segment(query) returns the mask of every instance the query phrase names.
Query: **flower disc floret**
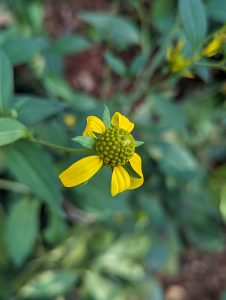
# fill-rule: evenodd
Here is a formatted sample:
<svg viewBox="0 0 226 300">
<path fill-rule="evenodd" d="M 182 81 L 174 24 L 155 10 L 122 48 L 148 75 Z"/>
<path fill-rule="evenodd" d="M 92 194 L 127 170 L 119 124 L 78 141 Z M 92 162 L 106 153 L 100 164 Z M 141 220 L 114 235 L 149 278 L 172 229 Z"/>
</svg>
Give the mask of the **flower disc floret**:
<svg viewBox="0 0 226 300">
<path fill-rule="evenodd" d="M 121 128 L 108 128 L 97 140 L 96 146 L 96 150 L 101 158 L 103 159 L 104 164 L 113 167 L 117 166 L 121 166 L 128 162 L 134 154 L 135 150 L 135 142 L 131 134 L 127 131 Z"/>
</svg>

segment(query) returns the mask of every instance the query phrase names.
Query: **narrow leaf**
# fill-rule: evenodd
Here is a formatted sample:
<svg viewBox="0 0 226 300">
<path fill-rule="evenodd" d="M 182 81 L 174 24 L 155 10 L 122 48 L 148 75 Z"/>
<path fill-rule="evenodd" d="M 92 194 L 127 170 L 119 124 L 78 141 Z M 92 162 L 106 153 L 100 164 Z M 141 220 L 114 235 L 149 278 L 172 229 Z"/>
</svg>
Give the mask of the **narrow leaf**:
<svg viewBox="0 0 226 300">
<path fill-rule="evenodd" d="M 218 0 L 209 0 L 206 7 L 207 9 L 207 11 L 210 17 L 219 22 L 225 23 L 226 21 L 226 1 Z"/>
<path fill-rule="evenodd" d="M 126 67 L 124 63 L 120 58 L 116 56 L 112 53 L 108 51 L 107 51 L 104 56 L 105 60 L 108 65 L 114 72 L 120 76 L 124 76 L 126 72 Z"/>
<path fill-rule="evenodd" d="M 54 97 L 58 97 L 69 103 L 74 108 L 79 111 L 86 111 L 92 109 L 96 107 L 96 99 L 87 94 L 80 92 L 75 92 L 69 84 L 69 83 L 62 79 L 57 76 L 53 76 L 51 75 L 45 77 L 45 84 L 46 88 L 50 94 Z"/>
<path fill-rule="evenodd" d="M 19 115 L 18 118 L 19 119 L 24 123 L 28 124 L 29 125 L 33 125 L 39 123 L 44 120 L 58 113 L 63 111 L 66 106 L 67 108 L 67 104 L 56 100 L 51 99 L 47 99 L 30 95 L 21 95 L 14 98 Z"/>
<path fill-rule="evenodd" d="M 110 128 L 111 126 L 111 120 L 109 108 L 105 105 L 104 105 L 103 120 L 104 123 L 107 128 Z"/>
<path fill-rule="evenodd" d="M 135 147 L 138 147 L 142 145 L 143 144 L 145 143 L 142 141 L 135 141 Z"/>
<path fill-rule="evenodd" d="M 195 49 L 202 43 L 205 37 L 207 30 L 207 21 L 205 12 L 203 4 L 201 0 L 179 0 L 179 13 L 184 29 L 189 41 L 190 41 L 192 48 Z"/>
<path fill-rule="evenodd" d="M 3 43 L 2 47 L 9 57 L 13 64 L 20 64 L 25 63 L 30 61 L 35 54 L 39 53 L 44 49 L 47 47 L 48 43 L 46 39 L 42 37 L 40 38 L 26 38 L 19 36 L 15 36 L 8 39 Z"/>
<path fill-rule="evenodd" d="M 6 153 L 7 157 L 7 162 L 10 172 L 16 177 L 18 181 L 27 185 L 31 190 L 33 194 L 37 196 L 41 200 L 46 202 L 51 209 L 60 216 L 62 216 L 62 213 L 60 203 L 60 199 L 59 182 L 57 177 L 54 171 L 52 162 L 51 157 L 48 153 L 38 146 L 32 144 L 28 142 L 18 142 L 12 147 L 8 145 Z"/>
<path fill-rule="evenodd" d="M 9 107 L 10 107 L 12 98 L 13 88 L 13 71 L 11 63 L 9 59 L 3 51 L 0 51 L 0 114 L 6 112 Z"/>
<path fill-rule="evenodd" d="M 35 276 L 22 287 L 19 292 L 20 298 L 25 299 L 51 299 L 63 294 L 67 292 L 75 283 L 77 279 L 77 275 L 74 271 L 66 270 L 49 270 Z"/>
<path fill-rule="evenodd" d="M 38 227 L 38 216 L 39 202 L 31 200 L 25 199 L 19 200 L 11 207 L 8 218 L 6 224 L 6 235 L 5 239 L 9 254 L 13 261 L 17 266 L 20 266 L 31 252 L 37 237 Z"/>
<path fill-rule="evenodd" d="M 27 128 L 21 123 L 13 119 L 4 118 L 0 118 L 0 146 L 6 145 L 14 142 L 26 136 L 28 132 Z"/>
<path fill-rule="evenodd" d="M 94 27 L 97 32 L 100 39 L 107 40 L 114 44 L 118 48 L 124 48 L 131 45 L 140 43 L 140 34 L 138 29 L 136 25 L 129 19 L 124 16 L 114 15 L 110 13 L 104 12 L 95 12 L 87 11 L 79 15 L 79 18 L 86 22 L 90 25 Z"/>
<path fill-rule="evenodd" d="M 62 36 L 53 43 L 52 48 L 55 53 L 66 55 L 64 54 L 73 54 L 78 53 L 87 49 L 91 47 L 91 43 L 84 37 L 80 35 L 76 34 L 72 34 L 70 35 L 64 35 Z"/>
<path fill-rule="evenodd" d="M 73 138 L 72 139 L 72 140 L 78 143 L 84 147 L 88 149 L 94 150 L 95 149 L 96 141 L 94 138 L 86 136 L 77 136 Z"/>
</svg>

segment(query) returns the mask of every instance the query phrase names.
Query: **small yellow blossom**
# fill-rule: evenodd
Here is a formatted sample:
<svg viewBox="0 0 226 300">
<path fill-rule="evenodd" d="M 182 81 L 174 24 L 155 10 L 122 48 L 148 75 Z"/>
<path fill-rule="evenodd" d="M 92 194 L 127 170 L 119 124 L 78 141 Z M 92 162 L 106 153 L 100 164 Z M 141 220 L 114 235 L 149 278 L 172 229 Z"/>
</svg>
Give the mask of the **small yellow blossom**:
<svg viewBox="0 0 226 300">
<path fill-rule="evenodd" d="M 76 123 L 76 117 L 72 114 L 65 114 L 63 118 L 65 125 L 70 128 L 74 126 Z"/>
<path fill-rule="evenodd" d="M 65 187 L 72 187 L 84 183 L 97 173 L 101 168 L 104 165 L 111 167 L 112 171 L 111 186 L 111 194 L 114 196 L 124 191 L 131 189 L 135 189 L 141 186 L 144 181 L 142 170 L 142 165 L 141 158 L 135 151 L 135 141 L 130 133 L 131 133 L 135 125 L 124 116 L 118 112 L 116 112 L 111 119 L 111 123 L 112 127 L 107 128 L 102 120 L 95 116 L 89 116 L 87 119 L 87 124 L 82 136 L 92 137 L 95 141 L 95 154 L 81 159 L 73 164 L 58 176 Z M 128 164 L 138 176 L 136 177 L 132 176 L 127 168 Z"/>
<path fill-rule="evenodd" d="M 220 52 L 223 46 L 226 42 L 226 26 L 223 27 L 223 28 L 216 32 L 213 38 L 207 45 L 204 49 L 202 54 L 207 57 L 210 57 L 215 55 Z"/>
<path fill-rule="evenodd" d="M 184 42 L 181 40 L 179 40 L 174 48 L 171 46 L 167 48 L 166 53 L 166 57 L 170 68 L 173 73 L 182 72 L 185 77 L 192 78 L 194 77 L 192 73 L 189 71 L 182 71 L 184 70 L 192 64 L 192 62 L 191 58 L 186 58 L 188 57 L 183 56 L 182 51 L 184 47 Z"/>
</svg>

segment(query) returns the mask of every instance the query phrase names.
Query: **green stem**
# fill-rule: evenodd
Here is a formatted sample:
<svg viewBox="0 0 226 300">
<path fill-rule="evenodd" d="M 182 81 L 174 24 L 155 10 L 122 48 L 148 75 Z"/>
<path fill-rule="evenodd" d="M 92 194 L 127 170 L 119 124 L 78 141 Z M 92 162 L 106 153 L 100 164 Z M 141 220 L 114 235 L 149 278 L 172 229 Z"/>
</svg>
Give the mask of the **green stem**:
<svg viewBox="0 0 226 300">
<path fill-rule="evenodd" d="M 154 73 L 161 63 L 161 62 L 165 55 L 165 50 L 178 28 L 179 21 L 177 19 L 174 25 L 169 33 L 165 38 L 161 44 L 161 45 L 158 51 L 153 57 L 151 62 L 147 68 L 142 72 L 142 76 L 136 78 L 136 83 L 135 81 L 133 92 L 132 90 L 130 101 L 133 103 L 137 101 L 138 99 L 146 94 L 148 89 L 150 85 L 150 82 L 152 78 Z"/>
<path fill-rule="evenodd" d="M 24 184 L 12 181 L 3 179 L 0 179 L 0 189 L 7 190 L 14 192 L 15 192 L 23 194 L 28 194 L 30 193 L 30 189 L 25 185 Z"/>
<path fill-rule="evenodd" d="M 54 144 L 41 140 L 39 140 L 33 137 L 31 137 L 30 140 L 31 142 L 42 145 L 47 147 L 52 148 L 59 151 L 66 152 L 81 154 L 83 153 L 92 152 L 90 149 L 77 149 L 66 147 L 65 147 L 58 145 Z"/>
<path fill-rule="evenodd" d="M 199 61 L 201 62 L 196 62 L 195 65 L 200 66 L 211 68 L 224 68 L 226 67 L 226 63 L 225 61 L 218 63 L 205 62 L 204 60 L 203 62 Z"/>
</svg>

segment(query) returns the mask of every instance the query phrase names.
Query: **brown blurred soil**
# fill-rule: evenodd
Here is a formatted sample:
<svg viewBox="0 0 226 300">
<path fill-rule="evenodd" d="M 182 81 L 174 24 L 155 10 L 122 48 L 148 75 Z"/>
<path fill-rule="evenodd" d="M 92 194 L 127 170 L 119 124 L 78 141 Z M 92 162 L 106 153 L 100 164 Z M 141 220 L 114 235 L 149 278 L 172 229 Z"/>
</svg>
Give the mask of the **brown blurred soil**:
<svg viewBox="0 0 226 300">
<path fill-rule="evenodd" d="M 109 9 L 109 1 L 105 0 L 75 0 L 77 1 L 69 0 L 64 1 L 58 0 L 45 0 L 45 23 L 49 32 L 52 37 L 58 37 L 64 34 L 74 33 L 72 32 L 82 33 L 86 30 L 86 26 L 78 17 L 79 13 L 86 11 L 105 10 Z M 103 52 L 104 50 L 102 45 L 96 45 L 91 48 L 75 55 L 68 55 L 65 60 L 65 76 L 73 87 L 77 89 L 96 96 L 99 96 L 101 92 L 103 75 L 104 70 L 103 69 L 104 64 L 103 57 Z"/>
<path fill-rule="evenodd" d="M 98 97 L 102 96 L 103 88 L 103 78 L 106 78 L 106 71 L 104 68 L 104 44 L 97 44 L 89 49 L 75 55 L 68 55 L 65 60 L 65 76 L 72 86 L 76 89 Z M 91 0 L 75 0 L 77 1 L 69 0 L 65 1 L 45 0 L 45 24 L 47 29 L 52 37 L 56 38 L 64 34 L 67 34 L 75 32 L 81 34 L 87 31 L 87 26 L 80 20 L 78 16 L 81 12 L 90 10 L 95 11 L 101 10 L 102 11 L 111 9 L 110 8 L 111 1 L 103 0 L 99 0 L 95 1 Z M 112 79 L 107 87 L 107 96 L 111 96 L 120 84 L 120 89 L 124 92 L 130 91 L 132 85 L 120 78 L 120 81 L 116 74 L 110 73 Z M 132 59 L 136 54 L 138 50 L 136 46 L 120 53 L 120 55 L 126 64 L 130 63 Z"/>
<path fill-rule="evenodd" d="M 165 288 L 166 300 L 220 300 L 220 296 L 222 291 L 226 290 L 226 252 L 225 250 L 218 253 L 211 254 L 209 253 L 205 253 L 192 249 L 194 250 L 187 250 L 185 255 L 181 262 L 180 270 L 178 275 L 174 277 L 170 277 L 165 274 L 161 273 L 158 274 L 158 278 Z"/>
</svg>

